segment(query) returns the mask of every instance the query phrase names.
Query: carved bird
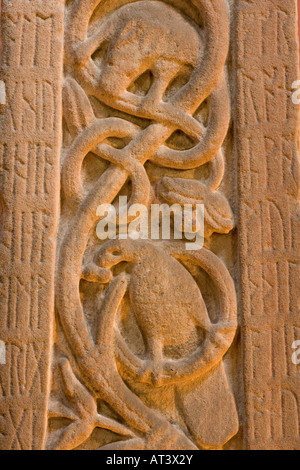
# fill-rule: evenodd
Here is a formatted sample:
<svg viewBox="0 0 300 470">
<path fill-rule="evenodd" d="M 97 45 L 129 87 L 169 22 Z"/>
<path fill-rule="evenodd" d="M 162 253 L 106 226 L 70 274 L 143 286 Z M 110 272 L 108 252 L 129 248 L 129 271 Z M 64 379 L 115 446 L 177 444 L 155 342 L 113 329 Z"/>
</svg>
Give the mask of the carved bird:
<svg viewBox="0 0 300 470">
<path fill-rule="evenodd" d="M 123 261 L 132 263 L 131 279 L 129 286 L 130 304 L 143 335 L 147 350 L 147 358 L 144 366 L 140 372 L 140 377 L 158 387 L 163 376 L 164 350 L 167 346 L 178 347 L 188 341 L 195 334 L 197 326 L 208 332 L 212 326 L 208 314 L 201 292 L 193 277 L 182 264 L 170 256 L 158 245 L 142 240 L 113 240 L 103 245 L 95 258 L 95 267 L 97 271 L 97 276 L 105 282 L 109 282 L 112 267 Z M 174 390 L 177 397 L 177 403 L 191 434 L 195 439 L 199 447 L 209 449 L 220 448 L 237 433 L 239 424 L 235 400 L 229 385 L 223 363 L 216 363 L 209 376 L 174 386 Z"/>
<path fill-rule="evenodd" d="M 123 261 L 133 263 L 129 288 L 130 304 L 146 344 L 148 358 L 145 362 L 145 368 L 139 373 L 142 377 L 151 375 L 154 383 L 159 383 L 163 370 L 164 351 L 166 347 L 179 347 L 189 342 L 192 338 L 196 339 L 197 327 L 206 330 L 210 329 L 210 319 L 200 290 L 191 274 L 176 260 L 170 256 L 160 247 L 146 241 L 116 240 L 105 245 L 98 255 L 98 266 L 108 269 Z"/>
</svg>

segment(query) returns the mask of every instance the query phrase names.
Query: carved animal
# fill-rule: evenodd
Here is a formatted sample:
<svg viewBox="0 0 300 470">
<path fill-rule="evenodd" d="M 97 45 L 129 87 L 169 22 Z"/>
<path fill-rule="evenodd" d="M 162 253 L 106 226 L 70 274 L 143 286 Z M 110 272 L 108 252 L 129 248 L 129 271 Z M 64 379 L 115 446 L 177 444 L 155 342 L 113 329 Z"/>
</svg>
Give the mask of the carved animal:
<svg viewBox="0 0 300 470">
<path fill-rule="evenodd" d="M 163 355 L 164 347 L 173 346 L 179 346 L 187 342 L 197 327 L 209 330 L 210 322 L 205 304 L 200 291 L 193 277 L 180 263 L 170 256 L 161 248 L 146 241 L 117 240 L 108 243 L 98 252 L 96 264 L 103 268 L 110 268 L 123 261 L 132 262 L 133 266 L 129 290 L 131 307 L 136 317 L 137 322 L 145 340 L 149 359 L 142 374 L 149 374 L 151 370 L 157 382 L 162 372 Z"/>
<path fill-rule="evenodd" d="M 105 24 L 99 27 L 96 34 L 88 39 L 84 45 L 77 50 L 77 62 L 83 67 L 92 55 L 95 59 L 95 63 L 89 62 L 86 78 L 86 85 L 91 84 L 91 77 L 94 77 L 94 86 L 89 91 L 106 103 L 126 112 L 133 113 L 144 117 L 146 111 L 154 113 L 164 94 L 166 89 L 170 83 L 179 73 L 195 67 L 199 61 L 200 51 L 200 40 L 195 28 L 180 13 L 170 6 L 161 2 L 149 1 L 142 1 L 123 6 L 106 19 Z M 128 91 L 128 89 L 145 71 L 152 71 L 152 85 L 144 98 Z M 99 67 L 95 67 L 97 52 L 104 44 L 108 45 L 104 60 L 103 58 Z M 167 104 L 162 102 L 161 114 L 167 111 Z"/>
</svg>

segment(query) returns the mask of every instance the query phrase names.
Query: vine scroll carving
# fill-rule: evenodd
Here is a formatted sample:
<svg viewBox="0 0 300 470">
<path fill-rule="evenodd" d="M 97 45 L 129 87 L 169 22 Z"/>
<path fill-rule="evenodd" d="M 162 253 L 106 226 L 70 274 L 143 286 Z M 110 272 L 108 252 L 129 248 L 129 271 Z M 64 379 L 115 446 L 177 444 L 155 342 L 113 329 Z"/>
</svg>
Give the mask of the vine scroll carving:
<svg viewBox="0 0 300 470">
<path fill-rule="evenodd" d="M 223 144 L 228 131 L 230 111 L 226 71 L 229 29 L 226 0 L 163 3 L 158 1 L 111 2 L 76 0 L 68 3 L 66 15 L 65 79 L 63 92 L 64 138 L 62 173 L 62 204 L 56 284 L 57 331 L 53 387 L 49 409 L 48 449 L 72 449 L 96 444 L 101 449 L 190 449 L 223 447 L 238 431 L 238 420 L 235 401 L 222 360 L 233 341 L 237 326 L 236 297 L 234 283 L 224 263 L 209 247 L 212 233 L 227 234 L 234 228 L 233 214 L 226 197 L 219 189 L 224 177 L 225 163 Z M 114 203 L 121 194 L 129 197 L 128 210 L 134 203 L 150 207 L 153 202 L 184 205 L 201 203 L 205 204 L 205 248 L 190 252 L 183 241 L 117 239 L 102 243 L 96 238 L 97 206 Z M 214 300 L 209 307 L 202 290 L 204 282 L 211 284 Z M 172 396 L 173 408 L 165 404 Z"/>
</svg>

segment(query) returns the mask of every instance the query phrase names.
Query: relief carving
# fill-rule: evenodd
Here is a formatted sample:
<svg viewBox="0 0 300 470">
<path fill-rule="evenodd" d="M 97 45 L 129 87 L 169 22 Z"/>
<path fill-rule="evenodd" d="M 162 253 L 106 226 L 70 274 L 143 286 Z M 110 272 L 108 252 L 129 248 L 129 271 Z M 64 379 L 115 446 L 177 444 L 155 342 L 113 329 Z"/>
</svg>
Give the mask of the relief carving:
<svg viewBox="0 0 300 470">
<path fill-rule="evenodd" d="M 62 34 L 64 5 L 62 0 L 18 0 L 12 1 L 2 0 L 1 4 L 0 137 L 0 450 L 36 450 L 44 447 L 47 422 L 47 411 L 49 393 L 54 301 L 54 279 L 56 248 L 56 234 L 59 216 L 59 169 L 61 134 L 61 70 L 63 55 L 63 39 Z"/>
<path fill-rule="evenodd" d="M 299 44 L 296 24 L 297 0 L 1 0 L 0 127 L 0 450 L 142 450 L 294 450 L 300 448 L 300 346 L 300 262 L 299 155 L 297 90 Z M 196 234 L 195 217 L 187 230 L 183 223 L 186 209 L 194 209 L 204 205 L 204 230 Z M 116 235 L 101 239 L 102 232 L 111 230 L 105 212 L 111 209 L 116 222 Z M 151 221 L 157 216 L 160 226 L 153 231 Z M 162 210 L 167 212 L 167 228 Z"/>
<path fill-rule="evenodd" d="M 222 448 L 237 432 L 239 426 L 235 400 L 222 360 L 233 342 L 237 327 L 237 312 L 235 286 L 228 269 L 211 248 L 212 233 L 227 234 L 234 228 L 233 214 L 226 196 L 220 190 L 225 171 L 224 140 L 228 131 L 230 110 L 226 71 L 226 60 L 228 49 L 228 14 L 226 0 L 195 0 L 181 10 L 176 2 L 138 1 L 110 7 L 99 0 L 73 0 L 66 8 L 66 50 L 63 98 L 64 128 L 63 162 L 61 176 L 62 202 L 56 282 L 57 321 L 53 371 L 53 387 L 49 408 L 48 448 L 70 450 L 78 447 L 108 449 L 201 449 Z M 152 203 L 205 204 L 205 248 L 189 252 L 184 241 L 118 239 L 102 243 L 96 238 L 97 206 L 114 203 L 120 195 L 129 196 L 128 208 L 137 203 L 150 208 Z M 211 285 L 210 298 L 204 294 L 206 283 Z"/>
<path fill-rule="evenodd" d="M 300 261 L 298 216 L 299 212 L 299 107 L 292 102 L 292 85 L 299 72 L 298 56 L 299 50 L 298 37 L 295 21 L 297 14 L 296 1 L 275 0 L 277 2 L 256 0 L 250 3 L 244 2 L 236 8 L 236 21 L 239 26 L 236 38 L 235 65 L 237 71 L 236 90 L 237 103 L 235 130 L 239 168 L 239 186 L 238 190 L 239 210 L 239 257 L 241 289 L 241 338 L 243 353 L 243 380 L 245 384 L 244 440 L 243 447 L 248 450 L 277 449 L 294 450 L 300 447 L 299 417 L 300 383 L 299 365 L 292 362 L 292 345 L 299 340 L 299 303 L 300 281 L 299 271 Z M 253 55 L 251 43 L 255 44 L 259 54 Z"/>
</svg>

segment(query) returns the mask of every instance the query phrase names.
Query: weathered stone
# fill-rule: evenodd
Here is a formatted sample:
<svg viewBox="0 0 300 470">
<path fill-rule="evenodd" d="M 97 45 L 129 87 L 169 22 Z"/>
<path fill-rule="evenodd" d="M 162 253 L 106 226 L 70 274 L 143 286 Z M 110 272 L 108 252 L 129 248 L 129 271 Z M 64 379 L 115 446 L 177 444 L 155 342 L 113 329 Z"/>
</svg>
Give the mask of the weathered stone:
<svg viewBox="0 0 300 470">
<path fill-rule="evenodd" d="M 297 78 L 297 55 L 296 0 L 164 0 L 46 0 L 2 0 L 2 61 L 0 89 L 0 205 L 1 247 L 0 276 L 0 449 L 78 449 L 147 450 L 248 449 L 300 449 L 299 422 L 299 368 L 293 359 L 299 334 L 300 209 L 299 205 L 298 110 L 292 99 L 293 84 Z M 191 241 L 196 231 L 194 218 L 191 227 L 182 226 L 181 210 L 204 204 L 204 247 Z M 160 205 L 177 210 L 169 221 L 171 236 L 149 230 Z M 117 236 L 110 240 L 100 240 L 108 211 L 116 216 Z M 130 227 L 146 231 L 146 240 L 123 236 Z M 123 203 L 126 196 L 129 200 L 126 222 Z"/>
<path fill-rule="evenodd" d="M 44 444 L 47 420 L 47 406 L 49 391 L 50 354 L 52 346 L 53 324 L 55 251 L 59 209 L 59 160 L 61 137 L 61 97 L 62 79 L 61 75 L 63 46 L 62 41 L 63 17 L 63 1 L 41 1 L 17 0 L 13 2 L 3 0 L 1 14 L 2 24 L 1 80 L 4 84 L 1 96 L 0 167 L 1 221 L 0 269 L 0 338 L 5 346 L 5 364 L 0 365 L 0 449 L 40 449 Z"/>
</svg>

